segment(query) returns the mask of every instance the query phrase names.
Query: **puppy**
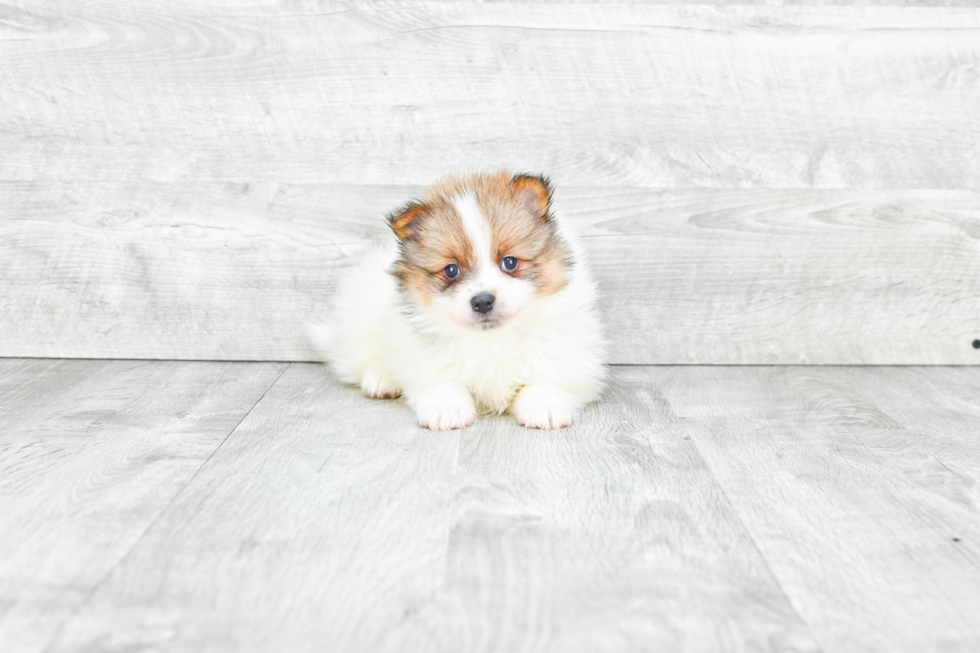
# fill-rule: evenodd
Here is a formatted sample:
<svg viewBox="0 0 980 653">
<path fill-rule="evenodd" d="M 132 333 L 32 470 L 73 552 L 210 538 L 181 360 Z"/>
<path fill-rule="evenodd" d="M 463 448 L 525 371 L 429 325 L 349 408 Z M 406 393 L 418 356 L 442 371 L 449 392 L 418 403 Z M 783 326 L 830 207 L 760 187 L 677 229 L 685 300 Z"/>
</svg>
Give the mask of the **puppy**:
<svg viewBox="0 0 980 653">
<path fill-rule="evenodd" d="M 552 430 L 570 425 L 579 408 L 599 397 L 606 376 L 603 332 L 594 302 L 596 290 L 578 247 L 551 212 L 551 187 L 544 177 L 500 172 L 449 177 L 428 190 L 421 200 L 412 202 L 387 217 L 395 236 L 390 246 L 376 249 L 342 278 L 330 323 L 307 330 L 312 344 L 343 381 L 358 385 L 369 398 L 394 398 L 402 394 L 422 426 L 434 430 L 461 429 L 474 423 L 478 413 L 498 414 L 510 411 L 521 426 Z"/>
</svg>

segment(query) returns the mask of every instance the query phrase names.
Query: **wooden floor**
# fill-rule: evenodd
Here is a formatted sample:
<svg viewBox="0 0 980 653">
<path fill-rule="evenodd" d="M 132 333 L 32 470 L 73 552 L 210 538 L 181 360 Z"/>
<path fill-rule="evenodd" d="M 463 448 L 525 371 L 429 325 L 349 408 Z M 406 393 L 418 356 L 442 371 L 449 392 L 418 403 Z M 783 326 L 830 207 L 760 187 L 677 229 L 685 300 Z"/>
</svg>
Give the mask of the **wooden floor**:
<svg viewBox="0 0 980 653">
<path fill-rule="evenodd" d="M 0 359 L 0 652 L 76 651 L 977 651 L 980 640 L 980 367 L 615 367 L 609 391 L 570 429 L 555 433 L 525 431 L 506 418 L 488 418 L 461 432 L 433 433 L 417 429 L 403 403 L 366 400 L 313 364 Z"/>
</svg>

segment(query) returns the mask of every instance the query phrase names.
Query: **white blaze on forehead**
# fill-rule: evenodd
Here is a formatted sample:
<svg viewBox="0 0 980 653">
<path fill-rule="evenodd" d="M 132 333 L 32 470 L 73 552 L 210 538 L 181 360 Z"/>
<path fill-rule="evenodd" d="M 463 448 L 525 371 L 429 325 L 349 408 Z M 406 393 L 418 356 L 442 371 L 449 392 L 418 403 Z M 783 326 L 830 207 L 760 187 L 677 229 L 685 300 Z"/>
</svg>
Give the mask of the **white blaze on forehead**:
<svg viewBox="0 0 980 653">
<path fill-rule="evenodd" d="M 491 238 L 487 221 L 479 209 L 474 192 L 468 192 L 463 194 L 454 196 L 452 200 L 453 205 L 462 220 L 465 232 L 474 248 L 477 261 L 481 264 L 493 263 L 493 258 L 491 254 Z"/>
</svg>

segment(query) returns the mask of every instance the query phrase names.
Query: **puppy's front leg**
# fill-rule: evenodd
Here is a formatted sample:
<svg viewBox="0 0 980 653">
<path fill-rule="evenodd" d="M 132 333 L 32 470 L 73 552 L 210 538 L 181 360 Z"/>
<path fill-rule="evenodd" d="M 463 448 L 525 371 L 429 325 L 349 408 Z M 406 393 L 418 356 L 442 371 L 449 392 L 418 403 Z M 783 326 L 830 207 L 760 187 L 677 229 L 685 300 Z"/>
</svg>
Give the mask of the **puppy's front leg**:
<svg viewBox="0 0 980 653">
<path fill-rule="evenodd" d="M 556 386 L 544 385 L 531 385 L 522 388 L 513 403 L 512 412 L 519 424 L 528 428 L 549 429 L 557 429 L 570 426 L 579 407 L 579 402 L 568 392 Z"/>
<path fill-rule="evenodd" d="M 448 382 L 429 386 L 406 394 L 406 400 L 415 410 L 419 425 L 434 430 L 447 430 L 464 428 L 473 424 L 476 418 L 476 409 L 474 401 L 468 390 L 462 385 Z"/>
</svg>

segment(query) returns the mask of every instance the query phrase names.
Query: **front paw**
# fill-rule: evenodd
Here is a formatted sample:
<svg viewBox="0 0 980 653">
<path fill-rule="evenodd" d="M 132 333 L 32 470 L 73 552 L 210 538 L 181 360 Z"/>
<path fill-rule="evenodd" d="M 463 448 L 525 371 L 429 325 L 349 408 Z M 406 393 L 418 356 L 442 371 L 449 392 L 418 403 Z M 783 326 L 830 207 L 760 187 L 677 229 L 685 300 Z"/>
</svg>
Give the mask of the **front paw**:
<svg viewBox="0 0 980 653">
<path fill-rule="evenodd" d="M 512 411 L 518 423 L 528 428 L 546 429 L 557 429 L 566 427 L 571 425 L 577 408 L 577 404 L 573 397 L 565 391 L 555 388 L 530 386 L 521 390 L 514 403 Z"/>
<path fill-rule="evenodd" d="M 476 418 L 476 409 L 472 397 L 465 389 L 452 386 L 442 386 L 428 391 L 414 403 L 419 425 L 432 430 L 447 430 L 464 428 L 473 424 Z"/>
<path fill-rule="evenodd" d="M 379 370 L 375 369 L 369 369 L 364 371 L 362 376 L 361 387 L 362 393 L 369 398 L 382 399 L 392 399 L 398 397 L 401 393 L 401 389 L 395 381 Z"/>
</svg>

